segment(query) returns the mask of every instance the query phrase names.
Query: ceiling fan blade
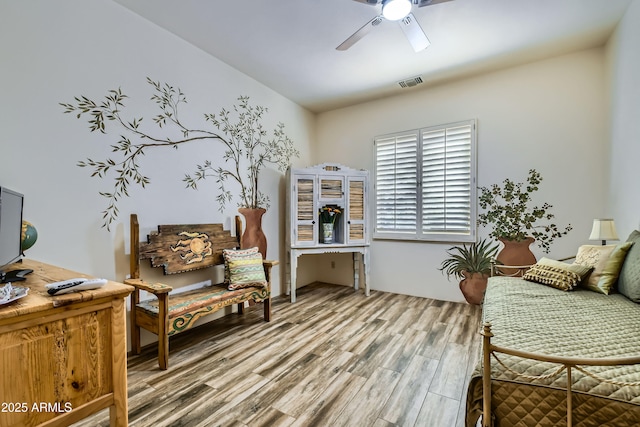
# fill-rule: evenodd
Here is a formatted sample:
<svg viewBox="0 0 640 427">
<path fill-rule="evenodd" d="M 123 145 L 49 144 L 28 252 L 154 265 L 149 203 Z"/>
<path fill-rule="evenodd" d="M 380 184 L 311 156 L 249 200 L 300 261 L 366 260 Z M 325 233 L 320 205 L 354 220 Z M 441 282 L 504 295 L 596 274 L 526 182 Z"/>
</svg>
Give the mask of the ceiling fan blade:
<svg viewBox="0 0 640 427">
<path fill-rule="evenodd" d="M 401 27 L 407 38 L 411 44 L 415 52 L 418 52 L 427 48 L 430 44 L 429 40 L 412 13 L 411 13 L 398 22 Z"/>
<path fill-rule="evenodd" d="M 417 4 L 420 7 L 428 6 L 446 2 L 453 0 L 413 0 L 413 4 Z M 361 0 L 357 0 L 355 1 L 359 1 Z"/>
<path fill-rule="evenodd" d="M 353 0 L 362 3 L 368 4 L 370 5 L 374 5 L 374 6 L 380 3 L 383 0 Z"/>
<path fill-rule="evenodd" d="M 380 24 L 383 20 L 382 16 L 377 16 L 368 22 L 348 38 L 335 49 L 343 51 L 348 49 L 372 30 L 376 26 Z"/>
</svg>

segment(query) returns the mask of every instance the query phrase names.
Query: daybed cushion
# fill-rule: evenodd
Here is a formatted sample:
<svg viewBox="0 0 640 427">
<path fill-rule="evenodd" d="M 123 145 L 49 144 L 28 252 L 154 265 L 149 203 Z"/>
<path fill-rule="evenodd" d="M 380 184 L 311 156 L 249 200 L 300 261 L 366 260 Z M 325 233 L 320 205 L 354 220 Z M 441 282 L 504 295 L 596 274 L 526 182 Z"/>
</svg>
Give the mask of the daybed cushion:
<svg viewBox="0 0 640 427">
<path fill-rule="evenodd" d="M 575 264 L 570 264 L 550 259 L 543 257 L 523 275 L 523 279 L 529 281 L 547 285 L 565 291 L 569 291 L 573 289 L 582 281 L 583 277 L 591 271 L 591 267 Z"/>
<path fill-rule="evenodd" d="M 617 287 L 619 292 L 631 300 L 637 303 L 640 303 L 640 231 L 634 230 L 626 241 L 634 243 L 628 252 L 624 263 L 620 271 Z"/>
<path fill-rule="evenodd" d="M 630 248 L 634 244 L 631 242 L 627 242 L 619 245 L 584 245 L 580 247 L 576 256 L 575 264 L 583 265 L 593 267 L 593 271 L 589 275 L 582 283 L 582 286 L 590 290 L 608 295 L 611 293 L 618 278 L 620 270 Z"/>
</svg>

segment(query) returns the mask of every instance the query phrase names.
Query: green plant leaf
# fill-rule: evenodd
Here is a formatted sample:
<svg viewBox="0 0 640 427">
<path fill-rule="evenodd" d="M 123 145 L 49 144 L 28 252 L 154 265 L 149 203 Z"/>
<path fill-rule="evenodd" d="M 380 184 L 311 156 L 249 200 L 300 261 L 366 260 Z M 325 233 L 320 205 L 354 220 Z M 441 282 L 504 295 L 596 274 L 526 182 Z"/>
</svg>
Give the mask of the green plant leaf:
<svg viewBox="0 0 640 427">
<path fill-rule="evenodd" d="M 534 169 L 530 169 L 526 183 L 516 183 L 508 179 L 504 179 L 502 188 L 495 183 L 488 187 L 479 187 L 478 205 L 485 211 L 478 215 L 477 223 L 481 226 L 493 226 L 489 236 L 498 239 L 503 239 L 517 241 L 522 241 L 529 237 L 533 237 L 538 245 L 547 253 L 554 240 L 567 234 L 573 227 L 569 224 L 563 230 L 553 223 L 548 224 L 540 221 L 550 220 L 555 217 L 552 213 L 548 212 L 553 206 L 548 203 L 539 206 L 531 205 L 531 193 L 538 191 L 542 178 L 541 174 Z"/>
</svg>

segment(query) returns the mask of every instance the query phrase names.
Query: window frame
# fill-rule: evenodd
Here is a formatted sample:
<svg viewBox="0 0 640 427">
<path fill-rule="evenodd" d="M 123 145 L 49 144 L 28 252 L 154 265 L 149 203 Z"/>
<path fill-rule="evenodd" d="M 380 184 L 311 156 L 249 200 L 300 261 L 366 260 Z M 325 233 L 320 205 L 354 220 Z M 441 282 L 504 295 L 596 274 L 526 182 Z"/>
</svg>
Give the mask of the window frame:
<svg viewBox="0 0 640 427">
<path fill-rule="evenodd" d="M 373 172 L 373 239 L 380 240 L 394 240 L 436 242 L 467 243 L 476 242 L 477 230 L 477 124 L 475 119 L 471 119 L 433 126 L 426 127 L 376 136 L 373 142 L 374 165 Z M 423 174 L 424 134 L 457 128 L 469 126 L 469 176 L 469 230 L 464 232 L 443 231 L 431 232 L 422 230 L 425 215 L 423 211 Z M 397 138 L 408 138 L 413 134 L 417 135 L 415 154 L 413 164 L 416 169 L 416 185 L 407 190 L 415 189 L 415 226 L 412 230 L 402 231 L 398 227 L 391 231 L 379 230 L 379 195 L 378 190 L 379 156 L 379 145 L 383 143 L 389 144 L 388 140 L 395 138 L 397 148 Z M 393 162 L 397 166 L 397 158 L 394 154 Z M 398 182 L 394 178 L 394 184 Z"/>
</svg>

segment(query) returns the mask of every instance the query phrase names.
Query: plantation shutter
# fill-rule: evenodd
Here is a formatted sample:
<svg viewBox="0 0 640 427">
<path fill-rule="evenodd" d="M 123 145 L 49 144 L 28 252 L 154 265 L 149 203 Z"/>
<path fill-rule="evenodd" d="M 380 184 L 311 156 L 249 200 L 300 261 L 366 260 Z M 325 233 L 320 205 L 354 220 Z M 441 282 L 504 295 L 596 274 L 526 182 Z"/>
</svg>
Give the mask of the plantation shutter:
<svg viewBox="0 0 640 427">
<path fill-rule="evenodd" d="M 387 135 L 375 138 L 375 223 L 374 238 L 463 242 L 475 241 L 475 150 L 475 120 L 462 122 Z"/>
<path fill-rule="evenodd" d="M 376 205 L 376 230 L 380 232 L 403 233 L 416 233 L 418 226 L 418 193 L 416 185 L 418 174 L 416 159 L 418 152 L 418 132 L 411 132 L 392 136 L 376 138 L 375 143 L 376 163 L 375 167 Z"/>
<path fill-rule="evenodd" d="M 421 133 L 422 139 L 422 233 L 471 233 L 472 161 L 471 157 L 472 137 L 472 125 L 467 125 L 433 129 L 423 129 Z"/>
</svg>

